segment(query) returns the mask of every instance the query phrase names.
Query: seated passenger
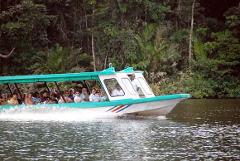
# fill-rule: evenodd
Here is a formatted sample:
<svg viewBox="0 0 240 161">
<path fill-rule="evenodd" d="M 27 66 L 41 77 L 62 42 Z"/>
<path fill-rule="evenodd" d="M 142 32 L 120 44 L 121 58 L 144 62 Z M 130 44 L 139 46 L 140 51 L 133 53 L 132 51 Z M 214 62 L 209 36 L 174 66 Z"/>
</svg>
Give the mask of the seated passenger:
<svg viewBox="0 0 240 161">
<path fill-rule="evenodd" d="M 70 91 L 65 91 L 64 95 L 67 102 L 74 102 L 73 101 L 72 97 L 73 98 L 70 94 L 71 94 Z M 68 100 L 69 101 L 67 101 L 67 100 Z"/>
<path fill-rule="evenodd" d="M 6 101 L 8 102 L 8 104 L 14 105 L 18 105 L 19 103 L 17 98 L 17 94 L 15 92 L 10 99 L 11 100 Z"/>
<path fill-rule="evenodd" d="M 58 101 L 59 104 L 64 103 L 65 103 L 65 102 L 62 96 L 61 95 Z"/>
<path fill-rule="evenodd" d="M 49 102 L 49 104 L 57 104 L 58 102 L 57 97 L 58 99 L 58 94 L 55 92 L 51 92 Z"/>
<path fill-rule="evenodd" d="M 60 100 L 59 98 L 58 103 L 65 103 L 66 100 L 66 103 L 70 103 L 74 101 L 72 99 L 67 96 L 69 96 L 69 92 L 67 90 L 63 96 L 60 96 Z M 63 99 L 63 97 L 64 97 L 64 98 Z"/>
<path fill-rule="evenodd" d="M 98 94 L 100 98 L 100 102 L 103 102 L 107 100 L 107 97 L 105 93 L 101 88 L 99 92 L 96 93 Z"/>
<path fill-rule="evenodd" d="M 81 102 L 82 100 L 82 98 L 80 96 L 80 92 L 77 91 L 75 94 L 74 98 L 74 102 L 77 103 Z"/>
<path fill-rule="evenodd" d="M 82 88 L 82 92 L 80 96 L 82 100 L 82 102 L 90 101 L 89 100 L 89 95 L 86 88 Z"/>
<path fill-rule="evenodd" d="M 118 84 L 117 86 L 116 84 L 115 89 L 112 90 L 111 95 L 111 96 L 115 97 L 116 96 L 123 96 L 124 94 L 124 93 L 120 86 Z"/>
<path fill-rule="evenodd" d="M 68 97 L 73 100 L 74 100 L 74 89 L 73 88 L 69 90 L 69 94 Z"/>
<path fill-rule="evenodd" d="M 92 89 L 92 92 L 89 97 L 89 101 L 94 102 L 100 102 L 100 98 L 96 91 L 96 89 Z"/>
<path fill-rule="evenodd" d="M 58 104 L 58 102 L 55 98 L 50 96 L 50 98 L 47 98 L 44 103 L 45 104 Z"/>
<path fill-rule="evenodd" d="M 7 104 L 7 94 L 1 94 L 0 99 L 0 105 L 3 105 Z"/>
<path fill-rule="evenodd" d="M 46 91 L 42 91 L 41 94 L 40 98 L 41 96 L 41 103 L 46 103 L 46 100 L 49 100 L 50 96 L 49 98 L 49 93 Z"/>
<path fill-rule="evenodd" d="M 33 104 L 40 104 L 41 102 L 40 96 L 38 92 L 34 92 L 32 95 L 32 98 Z"/>
<path fill-rule="evenodd" d="M 3 105 L 5 101 L 5 98 L 4 100 L 1 96 L 0 99 L 0 105 Z"/>
<path fill-rule="evenodd" d="M 28 93 L 30 94 L 26 94 L 25 96 L 24 103 L 27 105 L 33 105 L 32 96 L 32 94 Z"/>
</svg>

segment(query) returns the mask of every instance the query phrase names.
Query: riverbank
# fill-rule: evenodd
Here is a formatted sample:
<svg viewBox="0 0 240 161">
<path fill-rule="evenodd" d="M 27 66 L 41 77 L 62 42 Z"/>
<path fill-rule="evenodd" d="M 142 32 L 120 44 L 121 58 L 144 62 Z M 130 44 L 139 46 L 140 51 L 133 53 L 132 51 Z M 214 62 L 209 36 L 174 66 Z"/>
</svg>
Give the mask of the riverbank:
<svg viewBox="0 0 240 161">
<path fill-rule="evenodd" d="M 232 79 L 226 80 L 220 80 L 212 78 L 206 78 L 201 75 L 194 75 L 190 77 L 189 75 L 183 75 L 183 76 L 175 78 L 164 78 L 164 81 L 160 81 L 156 83 L 151 83 L 150 85 L 156 95 L 168 94 L 181 93 L 187 93 L 192 95 L 192 98 L 240 98 L 240 81 L 238 80 L 230 80 Z"/>
</svg>

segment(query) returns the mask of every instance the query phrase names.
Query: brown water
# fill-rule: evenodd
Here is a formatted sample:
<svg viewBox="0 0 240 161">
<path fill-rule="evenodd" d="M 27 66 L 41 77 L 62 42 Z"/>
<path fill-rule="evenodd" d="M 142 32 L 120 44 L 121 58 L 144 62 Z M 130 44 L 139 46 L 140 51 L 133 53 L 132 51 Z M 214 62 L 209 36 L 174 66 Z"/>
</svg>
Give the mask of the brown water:
<svg viewBox="0 0 240 161">
<path fill-rule="evenodd" d="M 240 100 L 234 100 L 228 99 L 226 100 L 189 100 L 179 104 L 167 118 L 113 118 L 91 119 L 80 121 L 44 121 L 44 119 L 40 121 L 34 121 L 30 119 L 23 121 L 7 119 L 5 120 L 0 118 L 0 160 L 185 160 L 240 160 Z"/>
</svg>

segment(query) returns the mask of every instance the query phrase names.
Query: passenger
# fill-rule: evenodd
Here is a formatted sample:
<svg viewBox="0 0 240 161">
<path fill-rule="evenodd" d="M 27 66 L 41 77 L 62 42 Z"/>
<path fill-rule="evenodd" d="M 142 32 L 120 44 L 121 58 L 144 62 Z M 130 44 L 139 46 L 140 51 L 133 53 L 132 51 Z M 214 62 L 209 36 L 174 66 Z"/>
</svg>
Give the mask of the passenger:
<svg viewBox="0 0 240 161">
<path fill-rule="evenodd" d="M 138 92 L 140 88 L 138 84 L 137 79 L 135 79 L 135 74 L 131 74 L 133 75 L 130 75 L 130 79 L 133 86 L 136 92 L 137 91 Z"/>
<path fill-rule="evenodd" d="M 66 100 L 66 103 L 71 103 L 73 101 L 70 98 L 67 97 L 65 97 L 64 96 L 62 97 L 61 95 L 59 100 L 58 100 L 58 103 L 65 103 Z M 64 100 L 63 97 L 65 98 L 65 101 Z"/>
<path fill-rule="evenodd" d="M 96 93 L 98 94 L 100 98 L 100 102 L 103 102 L 107 100 L 107 97 L 105 93 L 101 88 L 99 92 Z"/>
<path fill-rule="evenodd" d="M 33 105 L 32 94 L 28 93 L 30 94 L 26 94 L 25 96 L 24 103 L 27 105 Z"/>
<path fill-rule="evenodd" d="M 5 98 L 4 100 L 0 94 L 0 105 L 4 104 L 2 103 L 5 102 Z"/>
<path fill-rule="evenodd" d="M 47 104 L 55 104 L 59 103 L 58 98 L 57 100 L 58 96 L 58 93 L 54 91 L 50 92 L 50 97 L 48 93 L 46 93 L 48 94 L 44 93 L 43 98 L 44 102 L 42 103 Z M 64 104 L 64 101 L 63 102 Z"/>
<path fill-rule="evenodd" d="M 51 92 L 49 102 L 49 104 L 57 104 L 58 102 L 57 97 L 58 99 L 58 94 L 55 92 Z"/>
<path fill-rule="evenodd" d="M 7 95 L 8 94 L 1 94 L 0 97 L 0 105 L 4 105 L 8 103 L 7 100 L 8 100 Z"/>
<path fill-rule="evenodd" d="M 131 74 L 133 75 L 130 75 L 131 82 L 135 91 L 137 92 L 140 97 L 145 97 L 145 96 L 141 88 L 140 87 L 139 82 L 138 82 L 136 78 L 135 80 L 135 74 Z"/>
<path fill-rule="evenodd" d="M 6 100 L 2 97 L 3 95 L 1 92 L 0 94 L 0 105 L 2 105 L 2 101 L 3 102 Z"/>
<path fill-rule="evenodd" d="M 69 90 L 69 96 L 68 97 L 72 100 L 74 100 L 74 89 L 73 88 Z"/>
<path fill-rule="evenodd" d="M 111 95 L 111 96 L 115 97 L 116 96 L 123 96 L 124 94 L 124 93 L 120 86 L 118 84 L 117 86 L 116 84 L 115 89 L 112 90 Z"/>
<path fill-rule="evenodd" d="M 68 103 L 71 102 L 73 102 L 73 100 L 70 95 L 70 92 L 68 91 L 65 92 L 65 97 L 67 97 L 66 100 Z"/>
<path fill-rule="evenodd" d="M 18 92 L 17 95 L 18 104 L 22 104 L 24 100 L 22 100 L 20 94 Z"/>
<path fill-rule="evenodd" d="M 64 95 L 66 97 L 66 100 L 67 102 L 73 102 L 73 100 L 74 99 L 73 96 L 70 95 L 70 91 L 65 91 L 65 94 Z M 72 99 L 73 98 L 73 99 Z M 68 100 L 68 101 L 67 100 Z"/>
<path fill-rule="evenodd" d="M 74 102 L 77 103 L 81 102 L 82 100 L 82 98 L 80 96 L 80 92 L 76 91 L 74 98 Z"/>
<path fill-rule="evenodd" d="M 43 103 L 44 104 L 52 104 L 51 99 L 50 101 L 50 97 L 47 97 Z"/>
<path fill-rule="evenodd" d="M 58 103 L 65 103 L 66 100 L 66 103 L 70 103 L 74 101 L 67 96 L 69 96 L 69 92 L 67 90 L 63 96 L 60 96 L 60 100 L 59 98 Z M 64 97 L 64 98 L 63 99 L 63 97 Z"/>
<path fill-rule="evenodd" d="M 32 98 L 33 104 L 40 104 L 41 103 L 40 94 L 38 92 L 34 92 L 32 95 Z"/>
<path fill-rule="evenodd" d="M 44 101 L 43 93 L 45 92 L 41 91 L 38 96 L 39 100 L 40 98 L 40 103 L 43 103 Z"/>
<path fill-rule="evenodd" d="M 15 92 L 10 99 L 11 100 L 6 101 L 8 102 L 8 104 L 14 105 L 18 105 L 19 103 L 17 99 L 17 94 Z"/>
<path fill-rule="evenodd" d="M 100 102 L 100 97 L 97 93 L 96 89 L 92 89 L 92 92 L 89 97 L 89 101 L 94 102 Z"/>
<path fill-rule="evenodd" d="M 65 102 L 62 96 L 61 95 L 58 101 L 59 104 L 64 103 L 65 103 Z"/>
<path fill-rule="evenodd" d="M 58 101 L 54 98 L 52 98 L 51 95 L 49 99 L 48 97 L 44 103 L 45 104 L 58 104 Z"/>
<path fill-rule="evenodd" d="M 43 91 L 42 94 L 41 98 L 42 96 L 41 101 L 43 103 L 47 102 L 45 101 L 50 99 L 49 94 L 47 91 Z"/>
<path fill-rule="evenodd" d="M 89 95 L 86 88 L 82 88 L 82 92 L 80 96 L 82 100 L 82 102 L 90 101 L 89 100 Z"/>
</svg>

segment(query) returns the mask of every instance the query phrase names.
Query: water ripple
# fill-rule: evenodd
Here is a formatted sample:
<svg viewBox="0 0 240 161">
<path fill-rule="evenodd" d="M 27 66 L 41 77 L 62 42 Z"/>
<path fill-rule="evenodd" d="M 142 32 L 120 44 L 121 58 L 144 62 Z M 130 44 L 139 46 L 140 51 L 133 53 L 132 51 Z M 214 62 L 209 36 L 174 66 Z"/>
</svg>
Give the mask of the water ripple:
<svg viewBox="0 0 240 161">
<path fill-rule="evenodd" d="M 16 159 L 33 160 L 110 160 L 170 160 L 174 159 L 181 160 L 188 159 L 195 160 L 214 159 L 221 158 L 227 160 L 238 160 L 240 152 L 240 142 L 239 125 L 214 125 L 206 124 L 190 126 L 173 122 L 168 120 L 123 120 L 113 119 L 112 121 L 106 122 L 58 123 L 54 122 L 50 123 L 44 123 L 34 122 L 30 123 L 8 122 L 1 122 L 0 126 L 1 130 L 0 135 L 0 160 L 12 160 Z"/>
<path fill-rule="evenodd" d="M 92 119 L 73 121 L 68 114 L 65 119 L 63 113 L 58 117 L 52 117 L 58 113 L 45 114 L 39 114 L 36 119 L 31 120 L 32 116 L 27 113 L 28 119 L 24 118 L 24 113 L 19 114 L 14 111 L 14 113 L 4 113 L 0 114 L 0 160 L 48 160 L 52 161 L 63 160 L 136 160 L 240 160 L 240 126 L 239 115 L 240 117 L 239 103 L 234 103 L 234 107 L 225 107 L 228 109 L 222 109 L 222 114 L 218 107 L 209 106 L 205 108 L 206 104 L 199 104 L 199 108 L 195 103 L 196 107 L 188 108 L 181 108 L 182 111 L 175 111 L 169 119 L 152 118 L 134 119 Z M 10 119 L 16 116 L 18 120 Z M 42 121 L 42 115 L 46 120 Z M 53 118 L 57 118 L 57 120 L 51 121 Z M 228 113 L 231 109 L 233 113 Z M 178 116 L 174 116 L 177 112 Z"/>
</svg>

